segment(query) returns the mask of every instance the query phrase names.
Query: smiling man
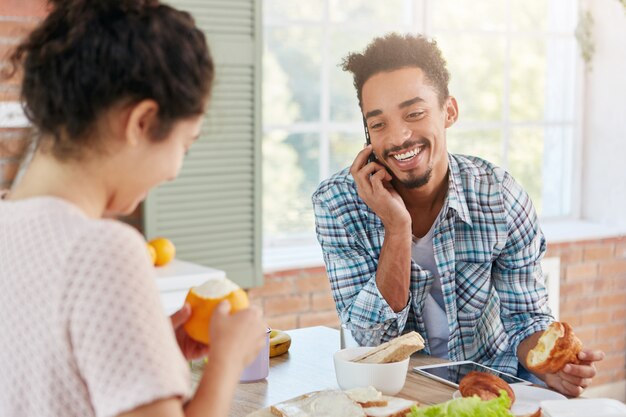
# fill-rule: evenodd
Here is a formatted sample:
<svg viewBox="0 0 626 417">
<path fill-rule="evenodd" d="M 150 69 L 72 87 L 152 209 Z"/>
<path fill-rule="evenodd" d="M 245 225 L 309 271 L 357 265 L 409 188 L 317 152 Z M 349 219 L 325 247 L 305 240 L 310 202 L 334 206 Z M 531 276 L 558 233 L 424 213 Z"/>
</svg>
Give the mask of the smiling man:
<svg viewBox="0 0 626 417">
<path fill-rule="evenodd" d="M 362 53 L 353 53 L 345 58 L 343 68 L 353 74 L 360 106 L 371 141 L 356 157 L 352 165 L 322 183 L 313 196 L 318 239 L 322 248 L 336 306 L 342 321 L 360 324 L 383 323 L 386 340 L 413 329 L 425 336 L 427 353 L 452 360 L 473 360 L 509 373 L 533 379 L 524 367 L 527 353 L 536 343 L 543 330 L 554 320 L 549 311 L 540 261 L 545 252 L 545 243 L 531 199 L 507 172 L 480 158 L 448 154 L 445 131 L 456 123 L 459 112 L 457 102 L 448 92 L 449 73 L 437 44 L 421 36 L 391 34 L 374 40 Z M 580 395 L 596 373 L 593 363 L 604 358 L 601 351 L 584 350 L 580 355 L 581 365 L 570 364 L 556 374 L 536 375 L 550 386 L 569 395 Z"/>
</svg>

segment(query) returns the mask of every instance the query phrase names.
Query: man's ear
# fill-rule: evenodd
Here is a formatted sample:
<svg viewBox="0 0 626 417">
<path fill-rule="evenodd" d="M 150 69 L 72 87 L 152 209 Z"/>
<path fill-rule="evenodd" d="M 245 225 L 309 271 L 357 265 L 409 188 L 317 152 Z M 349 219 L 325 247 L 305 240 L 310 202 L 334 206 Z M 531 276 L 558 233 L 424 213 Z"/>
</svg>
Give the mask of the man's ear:
<svg viewBox="0 0 626 417">
<path fill-rule="evenodd" d="M 147 99 L 139 102 L 131 106 L 125 129 L 126 142 L 133 146 L 135 146 L 146 139 L 150 139 L 150 134 L 153 128 L 158 122 L 158 115 L 159 105 L 153 100 Z"/>
<path fill-rule="evenodd" d="M 445 127 L 448 128 L 452 126 L 456 122 L 458 118 L 458 107 L 456 99 L 452 96 L 449 96 L 446 100 L 444 107 L 446 117 L 445 120 Z"/>
</svg>

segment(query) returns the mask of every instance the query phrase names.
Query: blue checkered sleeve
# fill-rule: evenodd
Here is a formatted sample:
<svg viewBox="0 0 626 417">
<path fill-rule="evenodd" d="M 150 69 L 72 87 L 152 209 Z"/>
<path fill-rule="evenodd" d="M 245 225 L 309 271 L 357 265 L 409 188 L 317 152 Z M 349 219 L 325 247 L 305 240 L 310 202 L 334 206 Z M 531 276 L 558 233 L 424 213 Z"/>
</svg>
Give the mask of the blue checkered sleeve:
<svg viewBox="0 0 626 417">
<path fill-rule="evenodd" d="M 352 222 L 348 224 L 342 223 L 349 210 L 342 210 L 347 201 L 342 201 L 341 194 L 334 194 L 328 199 L 313 198 L 313 203 L 316 221 L 316 233 L 324 255 L 324 259 L 331 286 L 332 293 L 341 322 L 352 322 L 362 325 L 374 323 L 383 323 L 384 331 L 383 339 L 388 339 L 399 335 L 404 327 L 406 322 L 411 303 L 410 299 L 405 308 L 399 312 L 394 312 L 381 294 L 376 283 L 377 259 L 373 259 L 371 255 L 356 240 L 353 234 L 349 232 L 348 228 L 360 224 Z"/>
<path fill-rule="evenodd" d="M 512 350 L 515 354 L 519 345 L 525 338 L 538 331 L 544 331 L 553 320 L 547 303 L 548 298 L 540 263 L 546 249 L 545 239 L 538 225 L 537 216 L 529 196 L 509 174 L 505 173 L 502 184 L 504 209 L 507 214 L 508 240 L 501 253 L 495 261 L 492 271 L 494 284 L 500 297 L 502 322 L 511 339 Z"/>
</svg>

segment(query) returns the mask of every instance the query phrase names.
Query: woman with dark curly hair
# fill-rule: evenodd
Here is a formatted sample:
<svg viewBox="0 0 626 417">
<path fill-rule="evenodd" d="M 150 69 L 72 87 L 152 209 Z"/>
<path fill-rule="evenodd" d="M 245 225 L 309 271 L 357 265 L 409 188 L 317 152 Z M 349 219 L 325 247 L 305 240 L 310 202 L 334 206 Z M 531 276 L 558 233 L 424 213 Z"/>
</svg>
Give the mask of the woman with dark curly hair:
<svg viewBox="0 0 626 417">
<path fill-rule="evenodd" d="M 14 72 L 23 66 L 22 98 L 26 114 L 39 133 L 35 156 L 20 182 L 0 202 L 0 416 L 226 416 L 240 373 L 264 344 L 265 330 L 258 310 L 250 309 L 229 316 L 227 304 L 222 304 L 211 321 L 211 350 L 190 340 L 180 326 L 189 314 L 188 307 L 176 314 L 171 323 L 164 314 L 155 283 L 154 272 L 141 234 L 119 221 L 103 219 L 104 214 L 130 214 L 152 187 L 177 176 L 185 153 L 198 136 L 212 86 L 214 67 L 204 36 L 188 14 L 151 0 L 56 0 L 49 15 L 17 49 L 12 58 Z M 208 355 L 208 363 L 195 395 L 191 395 L 189 370 L 185 359 Z"/>
</svg>

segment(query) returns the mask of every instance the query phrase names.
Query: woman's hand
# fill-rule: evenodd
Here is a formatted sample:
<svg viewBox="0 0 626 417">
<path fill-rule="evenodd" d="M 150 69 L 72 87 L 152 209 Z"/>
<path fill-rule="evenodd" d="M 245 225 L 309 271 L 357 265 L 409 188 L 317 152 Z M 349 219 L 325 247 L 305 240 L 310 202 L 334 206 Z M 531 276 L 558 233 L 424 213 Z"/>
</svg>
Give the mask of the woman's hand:
<svg viewBox="0 0 626 417">
<path fill-rule="evenodd" d="M 210 327 L 211 351 L 209 360 L 227 360 L 239 365 L 242 369 L 253 361 L 261 349 L 265 346 L 267 334 L 267 325 L 263 322 L 260 310 L 253 306 L 230 315 L 230 304 L 226 301 L 222 301 L 215 309 L 212 316 Z"/>
<path fill-rule="evenodd" d="M 208 356 L 209 346 L 205 345 L 190 338 L 183 327 L 184 323 L 191 317 L 191 306 L 187 303 L 185 303 L 182 308 L 170 316 L 179 347 L 184 356 L 188 360 L 193 360 Z"/>
</svg>

